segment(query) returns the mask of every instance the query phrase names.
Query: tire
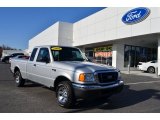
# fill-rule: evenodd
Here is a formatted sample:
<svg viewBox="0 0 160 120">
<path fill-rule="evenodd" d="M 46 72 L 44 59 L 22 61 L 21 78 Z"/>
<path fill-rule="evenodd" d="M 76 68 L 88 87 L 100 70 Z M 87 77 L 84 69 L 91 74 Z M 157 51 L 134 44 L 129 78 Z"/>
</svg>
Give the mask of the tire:
<svg viewBox="0 0 160 120">
<path fill-rule="evenodd" d="M 25 80 L 23 79 L 19 70 L 17 70 L 14 74 L 14 79 L 17 87 L 21 87 L 24 86 L 25 82 Z"/>
<path fill-rule="evenodd" d="M 151 73 L 155 73 L 155 68 L 153 67 L 149 67 L 147 70 L 147 72 Z"/>
<path fill-rule="evenodd" d="M 9 60 L 4 60 L 6 61 L 4 62 L 8 64 L 9 62 Z"/>
<path fill-rule="evenodd" d="M 112 96 L 113 94 L 111 92 L 110 94 L 103 96 L 100 97 L 100 99 L 106 100 Z"/>
<path fill-rule="evenodd" d="M 59 83 L 57 87 L 56 92 L 57 101 L 60 106 L 65 108 L 69 108 L 73 107 L 75 103 L 75 99 L 72 87 L 70 82 L 68 81 L 63 81 Z"/>
</svg>

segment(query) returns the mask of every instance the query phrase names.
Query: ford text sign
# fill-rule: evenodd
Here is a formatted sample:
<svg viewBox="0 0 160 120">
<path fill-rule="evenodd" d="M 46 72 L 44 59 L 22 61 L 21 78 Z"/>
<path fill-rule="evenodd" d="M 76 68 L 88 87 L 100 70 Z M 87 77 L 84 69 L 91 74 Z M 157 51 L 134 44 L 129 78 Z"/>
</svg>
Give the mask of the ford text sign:
<svg viewBox="0 0 160 120">
<path fill-rule="evenodd" d="M 140 8 L 136 8 L 129 11 L 125 14 L 122 18 L 123 23 L 128 24 L 133 24 L 138 23 L 142 21 L 148 17 L 150 13 L 150 10 L 148 8 L 142 7 L 138 7 Z"/>
</svg>

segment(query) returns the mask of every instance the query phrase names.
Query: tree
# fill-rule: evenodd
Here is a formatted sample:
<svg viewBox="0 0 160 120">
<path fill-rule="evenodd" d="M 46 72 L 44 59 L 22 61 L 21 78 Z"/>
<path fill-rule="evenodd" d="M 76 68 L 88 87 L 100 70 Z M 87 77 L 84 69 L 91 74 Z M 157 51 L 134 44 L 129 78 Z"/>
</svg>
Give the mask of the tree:
<svg viewBox="0 0 160 120">
<path fill-rule="evenodd" d="M 16 49 L 3 44 L 4 45 L 0 46 L 3 50 L 16 50 Z"/>
</svg>

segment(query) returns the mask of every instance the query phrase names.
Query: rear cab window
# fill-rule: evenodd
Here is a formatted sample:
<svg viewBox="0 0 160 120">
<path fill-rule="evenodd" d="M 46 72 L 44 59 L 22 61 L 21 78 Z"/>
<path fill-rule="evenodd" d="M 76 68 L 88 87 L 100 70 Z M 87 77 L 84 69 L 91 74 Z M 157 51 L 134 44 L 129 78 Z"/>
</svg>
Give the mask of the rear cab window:
<svg viewBox="0 0 160 120">
<path fill-rule="evenodd" d="M 153 60 L 153 61 L 150 62 L 152 63 L 157 63 L 157 60 Z"/>
</svg>

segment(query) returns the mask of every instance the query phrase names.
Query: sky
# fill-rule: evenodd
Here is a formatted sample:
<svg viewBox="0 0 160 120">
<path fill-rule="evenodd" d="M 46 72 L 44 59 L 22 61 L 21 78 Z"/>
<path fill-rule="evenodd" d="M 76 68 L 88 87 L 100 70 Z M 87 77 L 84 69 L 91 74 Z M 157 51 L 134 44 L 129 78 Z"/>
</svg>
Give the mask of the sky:
<svg viewBox="0 0 160 120">
<path fill-rule="evenodd" d="M 19 7 L 15 8 L 16 7 L 11 8 L 1 7 L 0 10 L 0 45 L 6 45 L 12 47 L 12 48 L 23 49 L 23 50 L 28 48 L 28 41 L 35 36 L 41 32 L 46 29 L 53 24 L 58 21 L 68 22 L 73 23 L 82 19 L 94 13 L 103 9 L 105 8 L 103 7 L 58 7 L 44 8 L 46 7 L 38 8 L 28 8 L 30 7 L 17 8 Z"/>
</svg>

